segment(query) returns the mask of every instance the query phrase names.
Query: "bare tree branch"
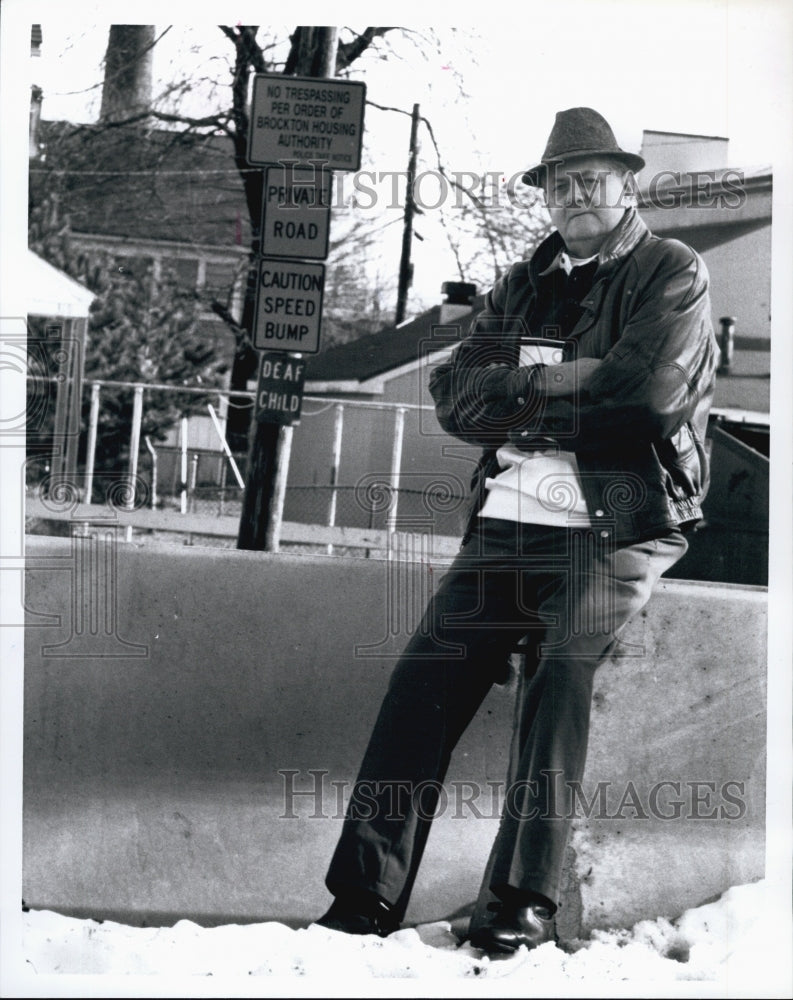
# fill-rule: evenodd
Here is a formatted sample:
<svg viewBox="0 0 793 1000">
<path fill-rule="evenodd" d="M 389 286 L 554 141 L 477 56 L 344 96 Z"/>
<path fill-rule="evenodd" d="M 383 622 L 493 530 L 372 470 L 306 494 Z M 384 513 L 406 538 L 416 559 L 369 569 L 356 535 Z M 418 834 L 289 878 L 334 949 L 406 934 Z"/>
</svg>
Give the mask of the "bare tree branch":
<svg viewBox="0 0 793 1000">
<path fill-rule="evenodd" d="M 117 119 L 107 119 L 102 121 L 102 128 L 120 128 L 153 118 L 159 121 L 185 125 L 191 128 L 212 128 L 217 129 L 229 135 L 233 134 L 228 125 L 230 114 L 216 115 L 199 118 L 153 110 L 146 110 L 136 114 Z M 84 130 L 87 126 L 78 126 L 75 131 Z"/>
<path fill-rule="evenodd" d="M 362 34 L 358 34 L 348 42 L 339 42 L 336 61 L 336 74 L 345 69 L 370 47 L 376 38 L 384 36 L 389 31 L 396 30 L 395 27 L 367 27 Z"/>
<path fill-rule="evenodd" d="M 233 315 L 226 305 L 215 298 L 210 304 L 211 310 L 222 319 L 234 334 L 238 350 L 244 348 L 252 348 L 249 332 L 243 327 L 238 324 Z"/>
<path fill-rule="evenodd" d="M 221 25 L 221 29 L 235 46 L 235 59 L 232 88 L 232 115 L 234 123 L 233 139 L 236 165 L 242 179 L 248 209 L 254 236 L 255 249 L 258 248 L 262 192 L 262 171 L 250 171 L 247 159 L 247 142 L 249 126 L 247 99 L 251 64 L 258 71 L 263 73 L 266 69 L 262 53 L 256 42 L 257 26 L 241 26 L 236 29 Z"/>
</svg>

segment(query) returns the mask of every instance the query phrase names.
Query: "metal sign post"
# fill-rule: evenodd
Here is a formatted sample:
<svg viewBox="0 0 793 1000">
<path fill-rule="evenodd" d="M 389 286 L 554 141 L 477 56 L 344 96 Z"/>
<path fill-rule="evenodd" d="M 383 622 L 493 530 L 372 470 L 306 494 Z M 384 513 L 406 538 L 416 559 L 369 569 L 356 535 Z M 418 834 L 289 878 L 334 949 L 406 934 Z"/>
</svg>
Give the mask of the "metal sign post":
<svg viewBox="0 0 793 1000">
<path fill-rule="evenodd" d="M 261 228 L 261 244 L 252 345 L 263 353 L 261 358 L 256 401 L 256 421 L 237 547 L 278 550 L 278 531 L 284 500 L 286 469 L 293 424 L 299 419 L 305 375 L 303 355 L 319 353 L 325 271 L 322 263 L 328 252 L 332 170 L 358 170 L 360 165 L 366 88 L 364 83 L 330 78 L 258 74 L 254 77 L 247 158 L 251 165 L 265 167 Z"/>
</svg>

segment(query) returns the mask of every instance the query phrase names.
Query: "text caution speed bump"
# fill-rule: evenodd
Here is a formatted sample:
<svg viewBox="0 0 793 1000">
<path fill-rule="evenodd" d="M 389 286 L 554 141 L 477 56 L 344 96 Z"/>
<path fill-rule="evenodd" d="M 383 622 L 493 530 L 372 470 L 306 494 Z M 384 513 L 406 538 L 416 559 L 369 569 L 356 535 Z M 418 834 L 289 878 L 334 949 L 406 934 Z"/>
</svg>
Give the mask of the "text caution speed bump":
<svg viewBox="0 0 793 1000">
<path fill-rule="evenodd" d="M 325 269 L 323 264 L 293 260 L 283 260 L 266 257 L 259 260 L 259 274 L 254 335 L 255 349 L 315 354 L 319 352 L 320 332 Z"/>
<path fill-rule="evenodd" d="M 306 364 L 302 360 L 276 352 L 265 352 L 261 354 L 256 399 L 256 417 L 257 421 L 287 425 L 297 422 L 300 416 L 305 377 Z"/>
</svg>

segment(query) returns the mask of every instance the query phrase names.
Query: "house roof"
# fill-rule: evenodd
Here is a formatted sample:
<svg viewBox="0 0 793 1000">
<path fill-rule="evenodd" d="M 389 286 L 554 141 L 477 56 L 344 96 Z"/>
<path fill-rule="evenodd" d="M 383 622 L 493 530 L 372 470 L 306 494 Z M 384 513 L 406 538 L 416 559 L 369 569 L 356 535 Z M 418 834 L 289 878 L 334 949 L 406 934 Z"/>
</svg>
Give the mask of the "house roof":
<svg viewBox="0 0 793 1000">
<path fill-rule="evenodd" d="M 705 135 L 698 133 L 692 133 L 661 130 L 643 129 L 643 137 L 654 136 L 658 136 L 672 138 L 674 137 L 711 140 L 728 141 L 728 137 L 724 136 L 710 135 Z"/>
<path fill-rule="evenodd" d="M 72 318 L 88 318 L 90 307 L 96 296 L 90 290 L 47 262 L 32 251 L 28 250 L 25 268 L 25 275 L 27 282 L 27 314 L 33 316 Z"/>
<path fill-rule="evenodd" d="M 669 216 L 669 222 L 664 228 L 680 224 L 680 208 L 695 214 L 703 212 L 717 216 L 721 225 L 730 225 L 737 210 L 745 209 L 748 199 L 770 194 L 773 184 L 773 174 L 771 166 L 764 165 L 744 168 L 722 167 L 706 170 L 664 171 L 656 176 L 640 179 L 639 208 L 644 213 L 650 213 L 654 219 L 655 229 L 659 229 L 656 215 Z M 760 202 L 759 214 L 770 220 L 770 200 Z M 747 214 L 745 210 L 738 213 L 743 216 Z"/>
<path fill-rule="evenodd" d="M 57 192 L 69 214 L 72 231 L 138 239 L 187 242 L 223 246 L 250 246 L 251 235 L 242 182 L 234 160 L 233 144 L 227 136 L 129 126 L 113 127 L 42 121 L 40 135 L 44 156 L 30 163 L 31 203 L 40 202 L 47 193 Z"/>
<path fill-rule="evenodd" d="M 422 345 L 426 345 L 432 338 L 434 329 L 440 325 L 441 307 L 435 306 L 411 320 L 398 326 L 387 326 L 376 332 L 347 343 L 332 347 L 308 361 L 307 382 L 366 381 L 405 365 L 418 360 L 422 353 Z M 473 301 L 472 311 L 479 311 L 483 305 L 483 295 Z M 469 313 L 461 318 L 467 325 Z"/>
</svg>

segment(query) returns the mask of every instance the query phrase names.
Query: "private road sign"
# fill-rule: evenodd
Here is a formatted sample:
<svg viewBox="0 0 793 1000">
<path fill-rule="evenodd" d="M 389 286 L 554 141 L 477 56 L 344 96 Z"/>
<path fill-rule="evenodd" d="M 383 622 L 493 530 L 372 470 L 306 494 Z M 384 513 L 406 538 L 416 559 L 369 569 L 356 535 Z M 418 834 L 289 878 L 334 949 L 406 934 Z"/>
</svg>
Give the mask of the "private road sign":
<svg viewBox="0 0 793 1000">
<path fill-rule="evenodd" d="M 309 171 L 273 166 L 265 169 L 265 176 L 261 228 L 262 244 L 268 255 L 322 260 L 327 257 L 330 225 L 330 204 L 331 174 L 327 171 Z"/>
<path fill-rule="evenodd" d="M 277 164 L 283 161 L 295 161 L 298 166 L 321 166 L 327 170 L 358 170 L 360 165 L 365 97 L 365 83 L 358 81 L 289 76 L 278 74 L 256 74 L 254 78 L 248 154 L 248 161 L 253 165 Z"/>
</svg>

